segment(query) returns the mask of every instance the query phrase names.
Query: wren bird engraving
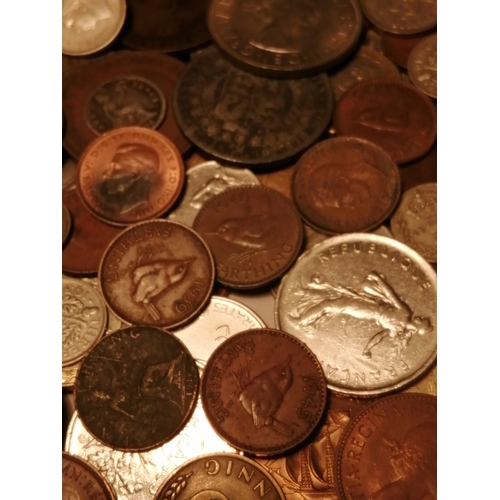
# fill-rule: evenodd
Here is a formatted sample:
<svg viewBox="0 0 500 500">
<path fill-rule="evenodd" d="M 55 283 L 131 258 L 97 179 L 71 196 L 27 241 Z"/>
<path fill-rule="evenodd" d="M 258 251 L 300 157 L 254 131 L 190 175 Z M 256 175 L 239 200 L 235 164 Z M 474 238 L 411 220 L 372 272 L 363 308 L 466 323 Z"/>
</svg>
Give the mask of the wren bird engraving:
<svg viewBox="0 0 500 500">
<path fill-rule="evenodd" d="M 286 424 L 277 420 L 274 416 L 278 410 L 282 403 L 285 395 L 292 385 L 293 375 L 290 366 L 291 356 L 289 356 L 284 363 L 272 367 L 267 370 L 262 372 L 251 380 L 249 380 L 248 370 L 242 373 L 241 369 L 236 375 L 233 371 L 232 373 L 236 380 L 239 387 L 239 400 L 243 407 L 252 417 L 254 426 L 258 429 L 268 425 L 275 431 L 288 437 L 293 435 L 293 429 Z"/>
<path fill-rule="evenodd" d="M 153 299 L 180 281 L 186 276 L 190 264 L 196 258 L 190 258 L 185 260 L 165 260 L 153 262 L 147 264 L 136 268 L 133 272 L 133 282 L 136 287 L 133 296 L 133 301 L 142 304 L 153 319 L 157 322 L 160 318 L 160 313 L 151 301 Z"/>
</svg>

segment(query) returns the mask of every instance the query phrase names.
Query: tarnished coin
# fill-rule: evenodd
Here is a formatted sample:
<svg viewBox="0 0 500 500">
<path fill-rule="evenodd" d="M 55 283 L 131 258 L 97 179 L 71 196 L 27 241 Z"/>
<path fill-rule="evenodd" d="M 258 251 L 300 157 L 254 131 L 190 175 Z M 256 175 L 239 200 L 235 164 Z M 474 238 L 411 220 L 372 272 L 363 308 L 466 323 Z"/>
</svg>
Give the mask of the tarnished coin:
<svg viewBox="0 0 500 500">
<path fill-rule="evenodd" d="M 413 84 L 420 90 L 430 97 L 437 98 L 437 33 L 420 42 L 411 52 L 408 62 L 408 73 Z"/>
<path fill-rule="evenodd" d="M 67 207 L 63 204 L 62 205 L 62 245 L 64 246 L 69 236 L 71 228 L 71 215 Z"/>
<path fill-rule="evenodd" d="M 404 243 L 415 250 L 428 261 L 432 263 L 437 263 L 437 183 L 430 183 L 414 187 L 406 192 L 403 196 L 396 212 L 391 218 L 391 229 L 396 239 Z"/>
<path fill-rule="evenodd" d="M 184 167 L 182 159 L 174 144 L 158 132 L 142 127 L 123 127 L 105 133 L 92 142 L 79 160 L 77 176 L 77 187 L 84 204 L 96 217 L 112 225 L 127 225 L 158 217 L 171 207 L 180 195 L 184 180 Z"/>
<path fill-rule="evenodd" d="M 294 201 L 291 192 L 291 181 L 294 170 L 294 165 L 290 166 L 269 172 L 262 172 L 257 174 L 257 178 L 262 185 L 275 190 L 286 196 L 289 200 Z"/>
<path fill-rule="evenodd" d="M 285 500 L 283 493 L 275 481 L 262 466 L 252 460 L 241 455 L 222 453 L 201 456 L 191 460 L 175 470 L 165 481 L 155 495 L 154 500 L 230 500 L 234 499 L 257 500 L 265 499 L 270 500 Z"/>
<path fill-rule="evenodd" d="M 77 414 L 74 414 L 69 424 L 64 449 L 69 452 L 79 456 L 95 467 L 107 480 L 112 487 L 118 500 L 152 500 L 155 493 L 166 478 L 178 467 L 183 465 L 186 461 L 207 453 L 235 453 L 235 449 L 224 442 L 214 431 L 206 418 L 199 398 L 197 398 L 197 404 L 191 417 L 181 431 L 168 442 L 157 448 L 144 452 L 126 452 L 117 450 L 103 444 L 88 433 Z"/>
<path fill-rule="evenodd" d="M 186 171 L 186 186 L 180 202 L 173 211 L 169 213 L 167 218 L 191 226 L 197 214 L 202 207 L 204 203 L 213 197 L 229 188 L 243 185 L 256 184 L 260 184 L 257 178 L 249 169 L 225 167 L 214 161 L 208 161 L 193 167 Z"/>
<path fill-rule="evenodd" d="M 224 191 L 207 201 L 199 212 L 192 226 L 205 240 L 213 253 L 217 269 L 217 280 L 227 286 L 238 288 L 256 288 L 269 283 L 281 276 L 293 263 L 297 257 L 301 248 L 303 237 L 303 232 L 301 220 L 292 203 L 284 196 L 272 189 L 261 186 L 241 186 Z"/>
<path fill-rule="evenodd" d="M 244 331 L 230 337 L 214 351 L 206 364 L 201 383 L 201 399 L 208 419 L 218 434 L 235 448 L 259 456 L 272 456 L 286 452 L 298 445 L 312 433 L 318 424 L 325 410 L 327 389 L 323 371 L 316 357 L 306 345 L 289 334 L 273 329 L 264 328 Z"/>
<path fill-rule="evenodd" d="M 430 35 L 437 31 L 434 29 L 413 35 L 398 35 L 384 32 L 381 36 L 381 42 L 384 54 L 395 63 L 404 68 L 408 68 L 408 63 L 409 57 L 412 51 L 419 43 Z"/>
<path fill-rule="evenodd" d="M 97 274 L 100 262 L 105 250 L 109 244 L 121 231 L 121 229 L 109 226 L 94 217 L 87 209 L 81 200 L 75 185 L 64 191 L 62 197 L 63 203 L 68 207 L 71 212 L 73 221 L 73 226 L 71 238 L 62 251 L 62 271 L 67 274 L 78 275 L 82 275 Z"/>
<path fill-rule="evenodd" d="M 390 215 L 395 208 L 400 196 L 400 181 L 398 167 L 386 152 L 372 143 L 352 137 L 343 137 L 325 140 L 317 144 L 304 153 L 296 165 L 292 182 L 292 191 L 295 203 L 303 219 L 315 229 L 328 234 L 368 231 L 377 227 Z"/>
<path fill-rule="evenodd" d="M 115 500 L 115 496 L 103 476 L 97 471 L 95 467 L 78 457 L 62 451 L 62 500 Z"/>
<path fill-rule="evenodd" d="M 129 324 L 147 324 L 159 327 L 170 328 L 185 324 L 200 312 L 209 299 L 214 282 L 215 272 L 214 263 L 209 249 L 199 235 L 186 226 L 171 221 L 157 220 L 134 225 L 124 231 L 110 244 L 103 257 L 99 271 L 100 284 L 105 301 L 118 317 Z"/>
<path fill-rule="evenodd" d="M 62 362 L 63 366 L 72 364 L 83 358 L 88 351 L 101 339 L 107 323 L 107 311 L 103 300 L 99 293 L 89 284 L 76 279 L 62 277 Z"/>
<path fill-rule="evenodd" d="M 276 300 L 276 323 L 278 327 L 304 341 L 318 357 L 325 372 L 329 388 L 340 393 L 361 397 L 378 395 L 397 390 L 411 383 L 424 373 L 435 361 L 437 346 L 436 275 L 430 264 L 412 249 L 393 239 L 371 234 L 349 234 L 324 240 L 302 255 L 288 274 L 282 279 Z"/>
<path fill-rule="evenodd" d="M 437 182 L 437 141 L 435 141 L 429 152 L 422 157 L 399 168 L 402 186 L 402 194 L 414 187 L 423 184 Z"/>
<path fill-rule="evenodd" d="M 341 500 L 361 498 L 377 500 L 410 498 L 437 499 L 437 400 L 434 396 L 419 394 L 403 394 L 385 398 L 374 403 L 353 420 L 345 430 L 338 448 L 336 460 L 337 482 L 340 487 L 339 491 Z"/>
<path fill-rule="evenodd" d="M 123 44 L 134 49 L 145 50 L 151 50 L 163 52 L 174 52 L 189 49 L 208 41 L 211 37 L 206 24 L 206 19 L 209 0 L 201 0 L 166 1 L 162 0 L 127 0 L 128 18 L 120 38 Z"/>
<path fill-rule="evenodd" d="M 361 7 L 363 12 L 370 21 L 381 30 L 391 33 L 400 34 L 413 34 L 428 30 L 435 27 L 437 23 L 437 0 L 413 0 L 401 2 L 397 1 L 377 0 L 361 0 Z"/>
<path fill-rule="evenodd" d="M 357 1 L 345 0 L 297 0 L 292 3 L 286 0 L 276 0 L 272 2 L 256 2 L 252 0 L 237 2 L 221 0 L 214 0 L 211 4 L 208 16 L 209 29 L 215 42 L 229 55 L 234 63 L 253 73 L 268 77 L 283 76 L 291 77 L 317 74 L 340 61 L 353 47 L 361 35 L 362 25 L 362 16 Z"/>
<path fill-rule="evenodd" d="M 93 437 L 113 448 L 124 451 L 145 451 L 161 445 L 176 435 L 190 417 L 196 401 L 199 380 L 198 371 L 194 360 L 182 342 L 173 335 L 157 328 L 148 326 L 133 326 L 112 333 L 104 337 L 88 354 L 82 362 L 75 386 L 75 401 L 77 412 L 85 427 Z"/>
<path fill-rule="evenodd" d="M 339 101 L 334 114 L 334 125 L 340 135 L 362 138 L 374 143 L 383 149 L 399 164 L 411 161 L 423 155 L 430 149 L 436 138 L 436 113 L 434 107 L 429 98 L 416 89 L 412 85 L 392 80 L 374 80 L 360 83 L 350 88 Z"/>
<path fill-rule="evenodd" d="M 180 131 L 175 119 L 172 104 L 174 86 L 185 65 L 178 60 L 168 56 L 149 52 L 113 51 L 103 56 L 83 61 L 79 64 L 66 62 L 67 76 L 63 80 L 62 106 L 67 120 L 67 130 L 63 142 L 64 149 L 75 159 L 79 159 L 84 150 L 96 137 L 95 131 L 112 122 L 113 128 L 132 124 L 146 126 L 150 119 L 162 113 L 160 103 L 165 102 L 164 118 L 157 131 L 173 142 L 182 155 L 191 147 L 189 143 Z M 147 83 L 148 91 L 143 89 L 138 93 L 134 85 L 130 86 L 131 77 L 136 83 L 140 80 Z M 159 97 L 154 95 L 159 92 Z"/>
<path fill-rule="evenodd" d="M 303 151 L 319 137 L 327 127 L 333 104 L 332 92 L 327 77 L 323 75 L 297 80 L 273 80 L 255 76 L 235 68 L 222 57 L 216 47 L 211 47 L 194 55 L 180 78 L 175 91 L 174 108 L 178 124 L 189 140 L 208 154 L 227 161 L 257 167 L 286 160 Z"/>
<path fill-rule="evenodd" d="M 227 298 L 212 296 L 207 306 L 197 319 L 182 329 L 172 332 L 183 341 L 193 356 L 200 370 L 204 369 L 206 362 L 216 348 L 230 336 L 245 330 L 267 327 L 262 319 L 253 311 L 241 303 Z"/>
<path fill-rule="evenodd" d="M 126 12 L 126 0 L 107 0 L 103 2 L 96 0 L 63 0 L 62 5 L 62 53 L 71 56 L 80 56 L 95 53 L 111 44 L 115 39 L 123 26 Z"/>
</svg>

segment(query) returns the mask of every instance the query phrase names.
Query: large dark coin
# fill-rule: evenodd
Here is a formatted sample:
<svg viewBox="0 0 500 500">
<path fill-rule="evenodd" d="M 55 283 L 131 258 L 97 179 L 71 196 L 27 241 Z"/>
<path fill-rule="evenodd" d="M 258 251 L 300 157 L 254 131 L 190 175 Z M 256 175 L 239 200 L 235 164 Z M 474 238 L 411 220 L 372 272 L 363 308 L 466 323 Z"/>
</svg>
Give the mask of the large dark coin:
<svg viewBox="0 0 500 500">
<path fill-rule="evenodd" d="M 190 146 L 180 131 L 175 120 L 172 108 L 173 90 L 179 76 L 184 68 L 184 63 L 165 55 L 143 52 L 122 51 L 111 53 L 81 65 L 69 64 L 69 71 L 63 87 L 63 109 L 67 119 L 67 129 L 62 145 L 74 158 L 78 159 L 86 147 L 97 138 L 96 133 L 123 126 L 137 126 L 156 127 L 159 132 L 172 141 L 182 154 L 186 152 Z M 160 120 L 163 113 L 164 119 Z"/>
<path fill-rule="evenodd" d="M 83 360 L 75 383 L 75 400 L 77 411 L 85 427 L 94 438 L 109 446 L 122 451 L 144 451 L 156 447 L 173 438 L 188 419 L 196 401 L 199 378 L 196 363 L 184 344 L 174 335 L 153 327 L 143 326 L 133 326 L 112 333 L 102 339 Z"/>
<path fill-rule="evenodd" d="M 171 52 L 189 49 L 210 40 L 210 35 L 206 23 L 206 18 L 209 0 L 127 0 L 127 19 L 121 37 L 122 44 L 135 49 Z"/>
<path fill-rule="evenodd" d="M 362 14 L 356 1 L 348 0 L 277 0 L 266 2 L 250 0 L 235 1 L 231 0 L 214 0 L 211 5 L 208 18 L 209 28 L 215 41 L 234 63 L 253 73 L 265 76 L 304 76 L 318 73 L 342 60 L 354 46 L 361 35 L 362 25 Z"/>
<path fill-rule="evenodd" d="M 257 167 L 283 161 L 301 152 L 313 143 L 327 127 L 333 104 L 332 93 L 328 79 L 325 75 L 299 80 L 274 80 L 254 76 L 235 68 L 224 59 L 214 46 L 195 55 L 180 78 L 174 94 L 174 109 L 178 124 L 189 140 L 211 155 L 228 161 Z"/>
<path fill-rule="evenodd" d="M 293 336 L 278 330 L 263 328 L 244 331 L 230 337 L 215 350 L 207 361 L 202 379 L 201 396 L 204 409 L 208 419 L 218 434 L 232 446 L 257 456 L 270 456 L 287 452 L 305 440 L 314 430 L 319 423 L 325 409 L 327 392 L 324 371 L 316 357 L 306 345 Z"/>
</svg>

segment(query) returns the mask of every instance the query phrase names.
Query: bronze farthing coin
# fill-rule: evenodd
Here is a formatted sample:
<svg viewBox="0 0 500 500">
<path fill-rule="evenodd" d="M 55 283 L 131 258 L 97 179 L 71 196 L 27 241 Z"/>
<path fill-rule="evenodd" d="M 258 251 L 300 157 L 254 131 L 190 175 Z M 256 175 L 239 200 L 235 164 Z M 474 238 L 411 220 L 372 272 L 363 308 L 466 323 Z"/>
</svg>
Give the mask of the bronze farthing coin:
<svg viewBox="0 0 500 500">
<path fill-rule="evenodd" d="M 414 249 L 428 261 L 432 263 L 437 263 L 437 183 L 429 183 L 414 187 L 406 192 L 403 196 L 397 210 L 391 218 L 391 229 L 396 239 L 404 243 Z"/>
<path fill-rule="evenodd" d="M 386 152 L 372 143 L 352 137 L 340 137 L 326 140 L 315 145 L 304 154 L 297 163 L 292 181 L 292 191 L 296 205 L 303 219 L 315 229 L 328 234 L 368 231 L 377 227 L 393 212 L 399 199 L 400 191 L 400 181 L 398 167 Z"/>
<path fill-rule="evenodd" d="M 187 421 L 195 405 L 199 380 L 196 363 L 183 343 L 173 335 L 157 328 L 148 326 L 133 326 L 112 333 L 104 337 L 88 354 L 82 362 L 75 385 L 75 402 L 78 414 L 89 433 L 101 442 L 118 450 L 131 451 L 144 451 L 157 447 L 172 438 Z"/>
<path fill-rule="evenodd" d="M 71 215 L 67 207 L 63 204 L 62 205 L 62 245 L 64 246 L 69 236 L 71 228 Z"/>
<path fill-rule="evenodd" d="M 340 135 L 358 137 L 374 143 L 386 151 L 397 164 L 408 162 L 422 156 L 430 149 L 436 138 L 436 113 L 434 107 L 429 98 L 416 89 L 411 85 L 392 80 L 373 80 L 360 83 L 350 88 L 339 101 L 334 113 L 334 125 Z"/>
<path fill-rule="evenodd" d="M 259 456 L 271 456 L 286 452 L 298 445 L 310 435 L 318 424 L 325 410 L 327 389 L 323 370 L 316 357 L 306 345 L 292 336 L 279 330 L 263 328 L 244 331 L 230 337 L 213 352 L 206 364 L 201 383 L 201 399 L 208 419 L 218 434 L 235 448 Z"/>
<path fill-rule="evenodd" d="M 349 0 L 298 0 L 291 3 L 285 0 L 261 3 L 250 0 L 237 1 L 214 0 L 211 4 L 208 16 L 208 24 L 214 40 L 236 65 L 242 66 L 247 71 L 269 77 L 282 76 L 290 77 L 317 74 L 338 62 L 351 50 L 361 36 L 362 24 L 362 15 L 357 2 Z"/>
<path fill-rule="evenodd" d="M 102 2 L 95 0 L 63 0 L 62 5 L 62 53 L 71 56 L 81 56 L 95 53 L 111 44 L 116 38 L 122 27 L 125 19 L 126 7 L 126 0 L 109 0 Z"/>
<path fill-rule="evenodd" d="M 200 456 L 187 462 L 172 473 L 161 486 L 154 496 L 154 500 L 230 500 L 234 499 L 257 500 L 265 499 L 270 500 L 285 500 L 283 493 L 278 485 L 263 467 L 245 456 L 227 453 Z"/>
<path fill-rule="evenodd" d="M 336 472 L 341 500 L 360 499 L 371 499 L 376 500 L 412 498 L 435 500 L 437 496 L 437 400 L 434 396 L 419 394 L 403 394 L 382 399 L 367 408 L 349 424 L 342 437 L 336 458 Z"/>
<path fill-rule="evenodd" d="M 137 77 L 151 83 L 159 89 L 166 104 L 165 118 L 157 130 L 173 142 L 182 155 L 188 150 L 190 145 L 177 126 L 172 107 L 173 90 L 179 76 L 185 66 L 181 61 L 165 55 L 145 52 L 115 51 L 103 56 L 87 61 L 83 64 L 67 64 L 68 75 L 63 84 L 62 106 L 67 119 L 67 130 L 63 142 L 63 146 L 69 154 L 78 159 L 87 146 L 97 137 L 87 122 L 87 108 L 89 101 L 97 90 L 108 84 L 120 87 L 122 79 Z M 147 103 L 148 109 L 144 106 L 143 96 L 139 98 L 134 92 L 125 93 L 113 92 L 105 95 L 100 104 L 100 115 L 106 115 L 113 123 L 122 123 L 128 120 L 147 119 L 151 103 Z"/>
<path fill-rule="evenodd" d="M 224 191 L 207 201 L 196 216 L 193 227 L 205 240 L 213 253 L 217 269 L 217 280 L 227 286 L 238 288 L 256 288 L 272 282 L 284 273 L 294 262 L 300 251 L 303 238 L 303 230 L 301 220 L 292 203 L 284 196 L 272 189 L 261 186 L 241 186 Z"/>
<path fill-rule="evenodd" d="M 94 467 L 84 460 L 68 453 L 62 452 L 62 500 L 114 500 L 116 498 L 107 482 L 98 471 Z"/>
<path fill-rule="evenodd" d="M 214 282 L 215 270 L 211 253 L 205 242 L 192 229 L 178 223 L 164 220 L 156 220 L 134 225 L 124 231 L 110 244 L 103 257 L 99 271 L 100 283 L 104 298 L 111 310 L 122 320 L 131 324 L 146 324 L 167 328 L 179 326 L 188 322 L 202 309 L 209 299 Z"/>
<path fill-rule="evenodd" d="M 134 49 L 145 50 L 151 50 L 163 52 L 174 52 L 189 49 L 208 41 L 210 37 L 206 22 L 209 0 L 186 0 L 182 2 L 174 1 L 165 2 L 164 0 L 127 0 L 128 18 L 121 35 L 120 39 L 123 44 Z"/>
<path fill-rule="evenodd" d="M 100 262 L 105 250 L 109 244 L 121 231 L 121 229 L 109 226 L 94 217 L 87 209 L 81 200 L 75 185 L 72 186 L 63 192 L 62 200 L 71 212 L 73 220 L 73 225 L 71 237 L 62 252 L 62 270 L 65 274 L 76 275 L 82 275 L 97 274 Z"/>
<path fill-rule="evenodd" d="M 332 92 L 327 77 L 323 75 L 299 80 L 274 80 L 258 77 L 237 69 L 222 58 L 217 48 L 212 47 L 195 54 L 180 78 L 175 91 L 174 108 L 178 124 L 189 140 L 207 153 L 232 163 L 243 163 L 254 168 L 286 160 L 303 151 L 323 133 L 328 124 L 327 116 L 333 105 Z"/>
<path fill-rule="evenodd" d="M 411 52 L 408 62 L 408 73 L 413 84 L 420 90 L 430 97 L 437 98 L 437 33 L 420 42 Z"/>
<path fill-rule="evenodd" d="M 184 180 L 184 166 L 179 152 L 173 143 L 157 132 L 143 127 L 123 127 L 105 133 L 92 142 L 78 162 L 77 185 L 81 197 L 86 206 L 97 218 L 114 225 L 126 225 L 154 218 L 162 214 L 175 203 L 180 194 Z"/>
<path fill-rule="evenodd" d="M 422 32 L 434 28 L 437 23 L 437 0 L 413 0 L 401 2 L 397 1 L 377 0 L 361 0 L 361 8 L 368 19 L 377 27 L 382 30 L 390 33 L 407 35 Z"/>
</svg>

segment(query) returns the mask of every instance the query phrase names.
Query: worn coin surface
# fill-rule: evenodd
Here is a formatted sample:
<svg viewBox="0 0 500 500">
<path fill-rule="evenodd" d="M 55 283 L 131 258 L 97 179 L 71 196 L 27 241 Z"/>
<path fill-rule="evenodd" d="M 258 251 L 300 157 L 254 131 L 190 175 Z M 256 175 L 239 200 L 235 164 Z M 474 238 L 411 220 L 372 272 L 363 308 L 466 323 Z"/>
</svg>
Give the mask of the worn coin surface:
<svg viewBox="0 0 500 500">
<path fill-rule="evenodd" d="M 100 284 L 105 301 L 117 316 L 124 321 L 131 324 L 147 324 L 167 328 L 179 326 L 188 322 L 199 313 L 209 299 L 215 276 L 215 269 L 213 259 L 208 247 L 198 234 L 188 227 L 175 222 L 163 220 L 157 220 L 137 224 L 125 230 L 110 244 L 103 257 L 99 271 Z"/>
<path fill-rule="evenodd" d="M 391 218 L 391 229 L 396 239 L 404 243 L 415 250 L 428 261 L 432 263 L 437 263 L 437 183 L 429 183 L 414 187 L 406 192 L 403 196 L 396 212 Z"/>
<path fill-rule="evenodd" d="M 158 217 L 171 207 L 180 195 L 184 180 L 184 167 L 182 159 L 175 145 L 160 133 L 143 127 L 124 127 L 104 133 L 90 144 L 79 160 L 77 176 L 77 188 L 86 207 L 98 218 L 112 225 L 127 225 Z"/>
<path fill-rule="evenodd" d="M 292 192 L 297 208 L 303 219 L 315 229 L 328 234 L 368 231 L 380 225 L 392 213 L 399 199 L 400 191 L 400 181 L 398 167 L 387 153 L 379 147 L 367 141 L 351 137 L 341 137 L 326 140 L 317 144 L 304 153 L 296 165 L 292 182 Z"/>
<path fill-rule="evenodd" d="M 408 68 L 408 60 L 412 50 L 417 45 L 431 34 L 435 33 L 435 29 L 413 35 L 398 35 L 384 32 L 381 36 L 381 42 L 384 54 L 391 60 L 398 65 L 404 68 Z"/>
<path fill-rule="evenodd" d="M 349 0 L 298 0 L 291 3 L 285 0 L 276 0 L 272 2 L 256 2 L 252 0 L 244 0 L 240 2 L 221 0 L 215 0 L 211 3 L 208 18 L 209 29 L 215 42 L 229 55 L 234 63 L 241 66 L 247 71 L 269 77 L 284 76 L 289 77 L 316 74 L 340 61 L 353 47 L 361 35 L 362 25 L 362 15 L 357 2 Z"/>
<path fill-rule="evenodd" d="M 351 422 L 344 432 L 338 450 L 336 459 L 337 483 L 340 487 L 340 496 L 342 500 L 361 498 L 378 500 L 411 498 L 430 499 L 437 499 L 437 400 L 435 396 L 419 394 L 402 394 L 381 399 L 367 408 Z"/>
<path fill-rule="evenodd" d="M 71 226 L 71 215 L 67 207 L 63 204 L 62 205 L 62 245 L 64 246 L 70 234 Z"/>
<path fill-rule="evenodd" d="M 75 401 L 77 412 L 85 427 L 93 437 L 113 448 L 124 451 L 144 451 L 157 447 L 172 438 L 184 425 L 189 418 L 196 402 L 199 378 L 195 361 L 183 343 L 174 335 L 154 327 L 146 326 L 133 326 L 108 334 L 89 352 L 82 362 L 75 385 Z"/>
<path fill-rule="evenodd" d="M 435 141 L 429 152 L 420 158 L 399 168 L 402 186 L 402 193 L 404 193 L 412 188 L 421 184 L 432 183 L 437 183 L 437 141 Z"/>
<path fill-rule="evenodd" d="M 155 493 L 166 478 L 178 467 L 182 465 L 188 460 L 207 453 L 229 453 L 237 451 L 224 442 L 214 431 L 207 420 L 202 407 L 200 398 L 197 398 L 197 403 L 192 415 L 184 427 L 169 441 L 161 446 L 145 452 L 129 452 L 117 450 L 105 445 L 88 433 L 77 414 L 74 414 L 69 424 L 64 449 L 68 452 L 79 456 L 95 467 L 106 479 L 112 487 L 118 500 L 152 500 Z"/>
<path fill-rule="evenodd" d="M 107 323 L 107 311 L 103 300 L 99 293 L 90 284 L 74 279 L 62 276 L 62 366 L 72 364 L 84 357 L 87 352 L 101 339 Z"/>
<path fill-rule="evenodd" d="M 265 499 L 270 500 L 285 500 L 283 493 L 275 481 L 260 464 L 241 455 L 223 453 L 200 456 L 187 462 L 172 473 L 161 486 L 155 496 L 153 500 L 230 500 L 234 499 L 257 500 Z"/>
<path fill-rule="evenodd" d="M 318 357 L 325 372 L 329 388 L 336 392 L 361 397 L 378 395 L 397 390 L 413 382 L 431 366 L 436 358 L 437 340 L 436 274 L 428 262 L 415 251 L 396 240 L 376 235 L 355 233 L 330 238 L 316 245 L 300 257 L 290 272 L 282 279 L 276 300 L 276 325 L 305 342 Z"/>
<path fill-rule="evenodd" d="M 409 84 L 404 83 L 393 80 L 372 80 L 360 83 L 352 87 L 343 95 L 335 109 L 334 116 L 334 125 L 340 135 L 359 137 L 374 143 L 383 149 L 399 164 L 411 161 L 423 155 L 430 149 L 436 138 L 436 114 L 435 109 L 429 98 Z"/>
<path fill-rule="evenodd" d="M 81 56 L 95 53 L 111 44 L 118 35 L 124 23 L 126 11 L 126 0 L 109 0 L 102 2 L 95 0 L 63 0 L 62 5 L 62 53 L 71 56 Z"/>
<path fill-rule="evenodd" d="M 199 233 L 205 240 L 212 251 L 217 268 L 217 280 L 227 286 L 238 288 L 256 288 L 269 283 L 281 276 L 294 262 L 300 251 L 303 238 L 303 230 L 301 220 L 292 203 L 278 191 L 262 186 L 242 186 L 229 189 L 215 196 L 205 203 L 199 212 L 193 224 L 193 229 Z"/>
<path fill-rule="evenodd" d="M 186 185 L 179 204 L 168 214 L 167 218 L 191 226 L 197 214 L 202 207 L 204 203 L 213 197 L 229 188 L 244 185 L 255 184 L 259 184 L 257 177 L 249 169 L 225 167 L 214 161 L 211 161 L 202 163 L 191 168 L 186 171 Z"/>
<path fill-rule="evenodd" d="M 109 485 L 100 473 L 92 465 L 78 457 L 62 451 L 62 500 L 92 500 L 96 499 L 103 500 L 115 500 L 116 498 Z"/>
<path fill-rule="evenodd" d="M 271 456 L 286 452 L 298 445 L 310 435 L 319 423 L 325 409 L 327 389 L 323 371 L 316 357 L 304 343 L 282 331 L 265 328 L 244 331 L 230 337 L 215 350 L 207 362 L 202 378 L 201 395 L 203 406 L 208 419 L 218 434 L 235 448 L 257 456 Z"/>
<path fill-rule="evenodd" d="M 437 33 L 423 40 L 412 50 L 408 62 L 408 73 L 413 84 L 420 90 L 430 97 L 437 98 Z"/>
<path fill-rule="evenodd" d="M 190 141 L 207 153 L 226 161 L 245 164 L 254 168 L 286 160 L 304 150 L 322 134 L 328 124 L 333 104 L 332 92 L 326 75 L 296 80 L 274 80 L 258 77 L 237 69 L 225 60 L 216 47 L 211 47 L 194 55 L 179 80 L 174 97 L 174 109 L 179 126 Z"/>
</svg>

